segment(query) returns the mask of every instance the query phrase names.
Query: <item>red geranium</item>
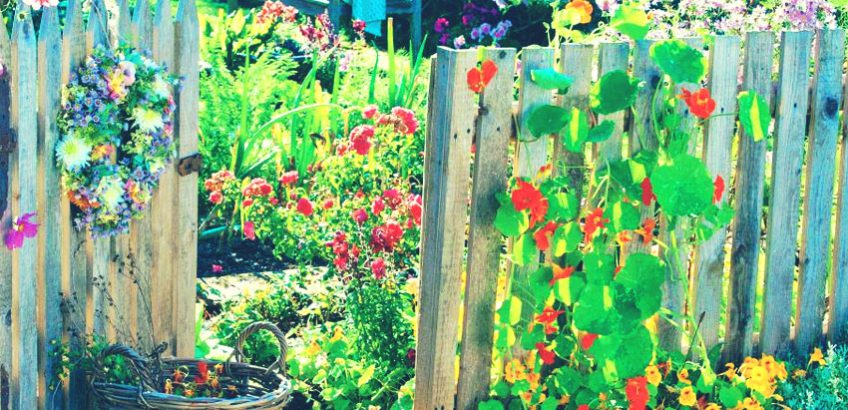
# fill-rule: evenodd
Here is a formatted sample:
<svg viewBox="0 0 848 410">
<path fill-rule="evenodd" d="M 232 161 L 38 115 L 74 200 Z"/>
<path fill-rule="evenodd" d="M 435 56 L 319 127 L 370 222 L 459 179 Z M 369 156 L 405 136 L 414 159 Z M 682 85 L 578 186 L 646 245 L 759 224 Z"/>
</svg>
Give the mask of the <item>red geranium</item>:
<svg viewBox="0 0 848 410">
<path fill-rule="evenodd" d="M 711 96 L 710 90 L 706 88 L 702 88 L 694 93 L 684 88 L 679 98 L 683 99 L 689 108 L 691 113 L 697 117 L 703 119 L 709 118 L 716 108 L 716 101 Z"/>
<path fill-rule="evenodd" d="M 534 233 L 533 237 L 535 241 L 537 248 L 541 251 L 547 251 L 550 247 L 550 241 L 552 237 L 558 226 L 555 222 L 550 222 Z"/>
<path fill-rule="evenodd" d="M 368 219 L 368 215 L 366 210 L 361 208 L 353 211 L 352 211 L 351 215 L 354 220 L 357 224 L 361 225 Z"/>
<path fill-rule="evenodd" d="M 297 211 L 302 214 L 306 216 L 310 216 L 313 212 L 314 208 L 312 203 L 309 199 L 305 198 L 300 198 L 297 204 Z"/>
<path fill-rule="evenodd" d="M 371 208 L 372 213 L 376 216 L 380 215 L 385 208 L 386 207 L 382 197 L 377 196 L 373 199 L 372 203 Z"/>
<path fill-rule="evenodd" d="M 291 171 L 284 173 L 280 178 L 280 182 L 284 185 L 290 185 L 294 184 L 298 181 L 299 175 L 297 171 Z"/>
<path fill-rule="evenodd" d="M 360 125 L 353 129 L 350 134 L 350 141 L 352 149 L 361 155 L 366 155 L 370 149 L 371 145 L 370 139 L 374 136 L 375 130 L 373 126 L 367 125 Z"/>
<path fill-rule="evenodd" d="M 644 206 L 650 206 L 655 199 L 656 201 L 656 195 L 654 194 L 652 184 L 649 178 L 645 177 L 640 185 L 642 190 L 642 202 Z"/>
<path fill-rule="evenodd" d="M 400 224 L 394 221 L 390 221 L 385 224 L 372 228 L 371 239 L 370 243 L 375 252 L 392 252 L 401 239 L 404 233 L 404 231 Z"/>
<path fill-rule="evenodd" d="M 536 316 L 535 320 L 539 323 L 544 325 L 546 335 L 551 335 L 557 331 L 557 327 L 554 326 L 559 316 L 565 312 L 562 310 L 556 310 L 551 307 L 545 307 L 542 313 Z"/>
<path fill-rule="evenodd" d="M 385 261 L 381 258 L 377 258 L 370 263 L 370 268 L 375 279 L 380 280 L 384 279 L 386 274 L 386 268 Z"/>
</svg>

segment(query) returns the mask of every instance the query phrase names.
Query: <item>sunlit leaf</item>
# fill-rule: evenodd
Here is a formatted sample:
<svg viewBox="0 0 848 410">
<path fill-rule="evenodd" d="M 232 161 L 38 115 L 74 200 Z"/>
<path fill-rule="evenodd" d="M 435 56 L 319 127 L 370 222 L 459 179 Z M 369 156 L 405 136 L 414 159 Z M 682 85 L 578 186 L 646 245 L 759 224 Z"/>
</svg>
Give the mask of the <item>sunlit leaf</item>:
<svg viewBox="0 0 848 410">
<path fill-rule="evenodd" d="M 759 142 L 765 138 L 769 131 L 769 127 L 771 120 L 770 108 L 765 98 L 757 94 L 754 90 L 741 92 L 738 97 L 739 105 L 739 119 L 747 135 L 751 136 L 755 142 Z"/>
<path fill-rule="evenodd" d="M 663 40 L 652 45 L 650 51 L 651 58 L 664 73 L 670 76 L 675 83 L 697 83 L 701 81 L 706 73 L 707 62 L 702 52 L 690 46 L 681 40 Z"/>
<path fill-rule="evenodd" d="M 589 130 L 587 142 L 597 143 L 603 142 L 611 137 L 615 130 L 615 123 L 610 120 L 604 120 L 599 124 Z"/>
<path fill-rule="evenodd" d="M 573 107 L 568 116 L 568 123 L 563 132 L 563 144 L 568 151 L 576 153 L 583 153 L 584 145 L 589 135 L 589 128 L 588 119 L 585 113 L 581 110 Z"/>
<path fill-rule="evenodd" d="M 656 168 L 651 176 L 652 186 L 658 202 L 666 214 L 670 216 L 698 215 L 712 205 L 713 195 L 713 182 L 704 164 L 698 159 L 687 154 L 683 154 L 675 158 L 671 164 L 662 165 Z"/>
<path fill-rule="evenodd" d="M 552 68 L 548 68 L 544 69 L 531 70 L 531 80 L 538 86 L 544 89 L 553 90 L 557 90 L 559 94 L 566 94 L 573 82 L 572 77 L 561 73 Z"/>
<path fill-rule="evenodd" d="M 525 123 L 527 128 L 533 137 L 538 138 L 552 134 L 559 133 L 568 123 L 569 111 L 561 107 L 552 105 L 543 105 L 531 111 Z"/>
<path fill-rule="evenodd" d="M 647 14 L 639 5 L 633 4 L 625 4 L 620 6 L 610 21 L 610 25 L 618 31 L 634 40 L 639 40 L 644 39 L 650 29 L 650 21 Z"/>
</svg>

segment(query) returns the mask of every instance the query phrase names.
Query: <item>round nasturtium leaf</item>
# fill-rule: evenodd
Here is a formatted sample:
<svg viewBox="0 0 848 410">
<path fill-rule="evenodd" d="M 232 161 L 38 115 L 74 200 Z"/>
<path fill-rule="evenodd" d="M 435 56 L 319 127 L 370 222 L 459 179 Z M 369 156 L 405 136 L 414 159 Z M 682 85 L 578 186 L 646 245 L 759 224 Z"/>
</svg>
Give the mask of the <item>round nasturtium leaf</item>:
<svg viewBox="0 0 848 410">
<path fill-rule="evenodd" d="M 629 37 L 635 41 L 645 38 L 650 29 L 650 21 L 646 12 L 637 4 L 622 4 L 617 10 L 610 22 L 610 25 L 621 33 Z"/>
<path fill-rule="evenodd" d="M 510 237 L 518 236 L 525 232 L 529 227 L 529 217 L 526 212 L 521 212 L 516 210 L 510 201 L 501 205 L 498 210 L 495 217 L 494 224 L 495 228 L 505 236 Z"/>
<path fill-rule="evenodd" d="M 574 323 L 577 328 L 591 333 L 603 335 L 611 333 L 617 324 L 618 320 L 617 312 L 613 306 L 613 299 L 612 289 L 608 286 L 602 286 L 589 284 L 582 291 L 578 302 L 574 310 Z"/>
<path fill-rule="evenodd" d="M 568 90 L 573 83 L 572 77 L 559 72 L 552 68 L 548 68 L 544 69 L 531 70 L 531 79 L 535 84 L 544 89 L 553 90 L 557 90 L 558 94 L 566 94 Z"/>
<path fill-rule="evenodd" d="M 676 156 L 672 163 L 659 166 L 655 169 L 650 178 L 657 201 L 668 216 L 676 216 L 699 215 L 712 205 L 713 195 L 713 182 L 704 164 L 698 159 L 687 154 Z"/>
<path fill-rule="evenodd" d="M 579 226 L 574 222 L 569 222 L 558 227 L 554 234 L 552 242 L 554 256 L 559 257 L 567 253 L 573 252 L 577 250 L 582 240 L 582 233 Z"/>
<path fill-rule="evenodd" d="M 654 343 L 649 332 L 643 325 L 639 325 L 632 331 L 621 339 L 627 342 L 621 344 L 616 353 L 614 361 L 619 377 L 625 379 L 644 374 L 645 369 L 650 363 L 653 357 L 654 351 Z"/>
<path fill-rule="evenodd" d="M 598 143 L 605 141 L 610 138 L 615 131 L 615 123 L 610 120 L 604 120 L 599 124 L 589 130 L 587 142 Z"/>
<path fill-rule="evenodd" d="M 658 292 L 665 279 L 665 268 L 662 262 L 655 256 L 643 253 L 635 253 L 630 255 L 615 278 L 615 282 L 623 286 L 628 289 L 643 293 Z"/>
<path fill-rule="evenodd" d="M 707 63 L 703 53 L 690 46 L 681 40 L 664 40 L 656 43 L 651 46 L 650 53 L 651 57 L 663 73 L 669 75 L 674 82 L 679 84 L 686 83 L 697 83 L 701 81 L 706 73 Z"/>
<path fill-rule="evenodd" d="M 543 105 L 531 110 L 525 123 L 528 130 L 533 137 L 540 138 L 552 134 L 559 133 L 568 123 L 569 111 L 561 107 L 553 105 Z"/>
<path fill-rule="evenodd" d="M 639 228 L 641 220 L 641 213 L 637 207 L 626 201 L 618 201 L 605 209 L 604 217 L 610 220 L 612 231 L 615 233 L 627 230 L 633 230 Z"/>
<path fill-rule="evenodd" d="M 591 104 L 592 110 L 599 114 L 608 115 L 629 108 L 635 103 L 640 86 L 640 80 L 629 75 L 624 70 L 614 70 L 603 75 L 599 81 L 594 84 L 590 94 Z"/>
</svg>

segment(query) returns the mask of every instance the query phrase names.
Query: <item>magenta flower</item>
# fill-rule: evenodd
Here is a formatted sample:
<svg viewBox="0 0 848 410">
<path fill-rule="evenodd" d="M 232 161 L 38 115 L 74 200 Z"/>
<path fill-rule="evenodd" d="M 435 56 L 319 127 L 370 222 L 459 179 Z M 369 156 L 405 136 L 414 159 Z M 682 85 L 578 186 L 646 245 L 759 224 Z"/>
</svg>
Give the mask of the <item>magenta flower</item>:
<svg viewBox="0 0 848 410">
<path fill-rule="evenodd" d="M 449 26 L 449 22 L 446 18 L 442 17 L 438 19 L 437 19 L 434 25 L 434 30 L 438 33 L 443 33 L 447 30 Z"/>
<path fill-rule="evenodd" d="M 215 273 L 221 273 L 223 272 L 223 268 L 222 266 L 217 264 L 213 264 L 212 267 L 212 272 Z"/>
<path fill-rule="evenodd" d="M 17 249 L 23 247 L 24 239 L 36 237 L 39 225 L 30 220 L 37 214 L 35 213 L 28 213 L 14 220 L 14 222 L 11 229 L 5 235 L 5 241 L 6 247 L 10 250 Z"/>
</svg>

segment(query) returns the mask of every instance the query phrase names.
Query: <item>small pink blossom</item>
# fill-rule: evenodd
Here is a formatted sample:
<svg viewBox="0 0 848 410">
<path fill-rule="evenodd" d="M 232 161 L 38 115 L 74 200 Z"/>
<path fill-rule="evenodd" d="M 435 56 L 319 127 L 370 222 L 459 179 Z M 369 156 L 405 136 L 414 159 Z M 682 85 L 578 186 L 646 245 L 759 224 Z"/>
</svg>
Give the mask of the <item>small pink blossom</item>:
<svg viewBox="0 0 848 410">
<path fill-rule="evenodd" d="M 34 10 L 38 10 L 44 7 L 54 7 L 58 5 L 58 0 L 23 0 L 23 3 L 29 6 Z"/>
<path fill-rule="evenodd" d="M 357 224 L 361 225 L 368 219 L 368 215 L 366 210 L 361 208 L 360 209 L 354 210 L 351 215 L 354 220 Z"/>
<path fill-rule="evenodd" d="M 24 239 L 36 237 L 39 225 L 30 220 L 37 214 L 33 213 L 28 213 L 15 220 L 11 228 L 5 235 L 5 241 L 6 247 L 10 250 L 17 249 L 23 247 Z"/>
<path fill-rule="evenodd" d="M 297 205 L 297 211 L 302 214 L 306 216 L 310 216 L 313 212 L 314 208 L 312 203 L 309 199 L 305 198 L 299 198 Z"/>
<path fill-rule="evenodd" d="M 212 267 L 212 272 L 215 273 L 221 273 L 223 272 L 223 268 L 222 266 L 217 264 L 213 264 Z"/>
<path fill-rule="evenodd" d="M 256 238 L 255 230 L 255 226 L 253 222 L 251 221 L 246 221 L 243 226 L 243 233 L 245 238 L 249 240 L 255 240 Z"/>
<path fill-rule="evenodd" d="M 375 279 L 380 280 L 384 279 L 386 275 L 386 268 L 385 261 L 381 258 L 377 258 L 371 262 L 370 267 L 373 275 Z"/>
<path fill-rule="evenodd" d="M 379 110 L 377 106 L 375 105 L 369 105 L 363 109 L 362 114 L 365 119 L 370 119 L 374 118 L 376 114 L 378 114 Z"/>
</svg>

